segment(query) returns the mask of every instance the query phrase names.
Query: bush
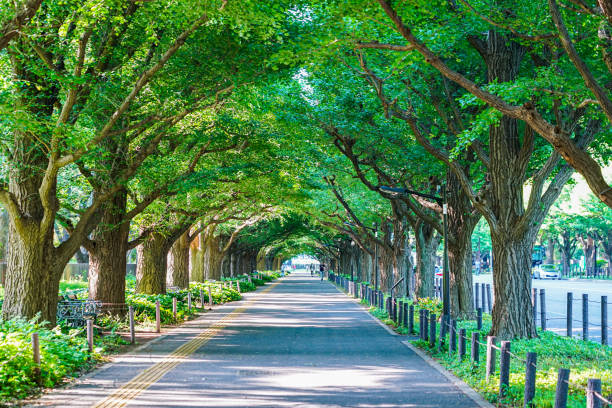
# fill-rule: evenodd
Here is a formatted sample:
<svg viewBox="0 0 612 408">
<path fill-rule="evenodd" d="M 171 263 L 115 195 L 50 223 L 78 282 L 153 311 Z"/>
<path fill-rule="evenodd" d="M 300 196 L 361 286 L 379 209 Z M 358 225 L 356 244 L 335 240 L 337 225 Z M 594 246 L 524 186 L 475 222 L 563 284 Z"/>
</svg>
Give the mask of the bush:
<svg viewBox="0 0 612 408">
<path fill-rule="evenodd" d="M 99 348 L 90 356 L 86 339 L 83 335 L 83 331 L 73 329 L 65 333 L 58 327 L 51 329 L 45 328 L 34 319 L 30 321 L 19 319 L 5 321 L 0 320 L 0 401 L 6 401 L 27 396 L 39 387 L 36 377 L 36 366 L 33 359 L 31 344 L 31 333 L 39 332 L 41 358 L 40 375 L 40 386 L 50 387 L 61 381 L 63 377 L 76 374 L 84 369 L 91 367 L 99 357 L 103 350 Z"/>
</svg>

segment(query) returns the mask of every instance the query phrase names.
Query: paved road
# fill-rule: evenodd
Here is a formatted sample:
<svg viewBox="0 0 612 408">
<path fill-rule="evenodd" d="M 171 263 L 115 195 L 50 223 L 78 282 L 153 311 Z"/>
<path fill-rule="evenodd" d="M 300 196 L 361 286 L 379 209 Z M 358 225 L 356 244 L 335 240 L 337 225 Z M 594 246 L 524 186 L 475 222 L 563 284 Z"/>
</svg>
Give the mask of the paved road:
<svg viewBox="0 0 612 408">
<path fill-rule="evenodd" d="M 547 316 L 547 329 L 566 336 L 567 292 L 573 292 L 573 323 L 572 331 L 574 336 L 582 337 L 582 294 L 588 294 L 588 304 L 589 340 L 601 342 L 601 296 L 608 296 L 608 302 L 607 308 L 608 314 L 608 344 L 612 344 L 611 312 L 612 294 L 612 281 L 579 279 L 565 280 L 555 280 L 543 279 L 532 281 L 532 287 L 539 289 L 545 289 Z M 484 283 L 491 283 L 492 275 L 486 275 L 474 276 L 474 282 Z M 541 324 L 540 307 L 540 299 L 538 295 L 538 315 L 537 320 L 539 328 Z"/>
<path fill-rule="evenodd" d="M 245 300 L 220 307 L 214 312 L 188 323 L 160 340 L 116 361 L 67 390 L 54 392 L 41 399 L 35 406 L 80 407 L 101 406 L 168 407 L 473 407 L 479 406 L 449 380 L 403 344 L 404 337 L 392 335 L 365 312 L 362 306 L 338 291 L 330 284 L 298 272 L 258 292 L 247 294 Z"/>
</svg>

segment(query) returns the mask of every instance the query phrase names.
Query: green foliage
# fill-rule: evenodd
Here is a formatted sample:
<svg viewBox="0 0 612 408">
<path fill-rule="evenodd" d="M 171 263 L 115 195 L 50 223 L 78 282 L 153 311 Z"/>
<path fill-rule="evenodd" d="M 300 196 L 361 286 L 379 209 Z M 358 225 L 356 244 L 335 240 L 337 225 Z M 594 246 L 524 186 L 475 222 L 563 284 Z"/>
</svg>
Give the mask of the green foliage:
<svg viewBox="0 0 612 408">
<path fill-rule="evenodd" d="M 503 402 L 505 407 L 523 407 L 524 376 L 525 370 L 524 363 L 518 359 L 526 359 L 526 352 L 537 352 L 537 367 L 535 407 L 553 407 L 558 368 L 567 368 L 571 370 L 568 407 L 584 407 L 586 403 L 585 389 L 588 378 L 598 378 L 602 379 L 603 395 L 609 395 L 612 390 L 612 355 L 609 351 L 609 347 L 598 343 L 563 337 L 548 331 L 539 331 L 539 338 L 515 340 L 511 342 L 511 350 L 518 358 L 512 357 L 510 368 L 510 385 L 507 398 Z M 480 346 L 481 363 L 477 365 L 472 363 L 469 358 L 460 361 L 457 352 L 450 357 L 446 350 L 430 349 L 427 342 L 417 341 L 415 345 L 426 350 L 443 365 L 474 388 L 492 403 L 498 403 L 499 376 L 497 372 L 488 383 L 485 379 L 485 347 Z M 466 328 L 468 339 L 476 328 L 474 321 L 458 322 L 458 328 Z M 490 317 L 483 322 L 483 328 L 480 332 L 480 338 L 483 343 L 490 326 Z M 470 355 L 470 341 L 467 345 L 467 355 Z"/>
<path fill-rule="evenodd" d="M 50 387 L 60 382 L 65 376 L 74 375 L 93 366 L 100 357 L 105 348 L 97 347 L 93 354 L 89 353 L 86 339 L 82 330 L 73 329 L 66 332 L 59 328 L 49 329 L 34 319 L 30 321 L 18 319 L 4 321 L 0 320 L 0 402 L 5 402 L 17 398 L 23 398 L 31 393 L 40 386 Z M 33 332 L 39 333 L 41 358 L 40 377 L 37 378 L 37 368 L 33 360 L 30 338 Z"/>
</svg>

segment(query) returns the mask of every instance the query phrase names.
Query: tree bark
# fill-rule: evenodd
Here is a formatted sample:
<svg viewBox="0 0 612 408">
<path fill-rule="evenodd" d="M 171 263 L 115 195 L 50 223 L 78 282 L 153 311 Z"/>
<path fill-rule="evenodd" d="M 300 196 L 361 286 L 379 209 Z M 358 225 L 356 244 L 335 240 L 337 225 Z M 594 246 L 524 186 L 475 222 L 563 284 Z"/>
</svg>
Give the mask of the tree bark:
<svg viewBox="0 0 612 408">
<path fill-rule="evenodd" d="M 91 239 L 86 243 L 90 256 L 88 279 L 90 298 L 108 304 L 108 311 L 114 314 L 123 314 L 125 310 L 125 279 L 127 268 L 127 258 L 129 230 L 129 223 L 124 220 L 127 208 L 127 193 L 123 189 L 104 205 L 102 218 L 100 223 L 92 233 Z"/>
<path fill-rule="evenodd" d="M 415 285 L 414 293 L 417 298 L 427 298 L 433 296 L 433 287 L 435 272 L 435 264 L 434 266 L 435 253 L 440 243 L 441 237 L 436 233 L 434 228 L 422 221 L 418 221 L 416 226 L 415 233 L 416 264 Z"/>
<path fill-rule="evenodd" d="M 204 280 L 220 280 L 221 276 L 222 263 L 224 255 L 221 251 L 222 242 L 220 236 L 215 235 L 216 225 L 208 225 L 201 235 L 203 251 L 203 255 L 202 260 Z"/>
<path fill-rule="evenodd" d="M 169 249 L 171 245 L 163 235 L 157 232 L 152 232 L 149 236 L 138 248 L 138 257 L 136 275 L 137 280 L 136 293 L 153 294 L 162 294 L 166 293 L 166 283 L 167 257 Z"/>
<path fill-rule="evenodd" d="M 474 309 L 472 275 L 472 245 L 471 238 L 474 230 L 481 216 L 473 208 L 468 196 L 463 192 L 458 179 L 454 173 L 448 171 L 447 178 L 447 188 L 450 192 L 448 196 L 448 249 L 450 284 L 450 307 L 451 315 L 456 319 L 472 319 L 474 315 Z"/>
<path fill-rule="evenodd" d="M 583 252 L 585 259 L 585 270 L 586 276 L 595 276 L 595 242 L 593 238 L 589 234 L 585 237 L 578 237 L 582 245 Z"/>
<path fill-rule="evenodd" d="M 197 282 L 204 282 L 205 278 L 203 266 L 203 257 L 204 253 L 203 248 L 203 232 L 195 237 L 190 244 L 190 260 L 189 264 L 190 268 L 190 280 Z"/>
<path fill-rule="evenodd" d="M 189 231 L 187 231 L 181 235 L 172 246 L 168 258 L 167 285 L 170 286 L 175 286 L 186 290 L 189 286 L 189 252 L 190 246 L 189 235 Z"/>
<path fill-rule="evenodd" d="M 69 259 L 64 262 L 57 257 L 53 241 L 53 222 L 42 222 L 50 215 L 49 210 L 45 211 L 38 190 L 43 180 L 39 168 L 45 168 L 44 155 L 36 150 L 31 151 L 30 145 L 34 143 L 27 135 L 16 137 L 16 160 L 9 173 L 9 192 L 13 195 L 19 214 L 10 214 L 7 259 L 7 268 L 5 280 L 5 292 L 2 313 L 4 320 L 16 317 L 32 318 L 39 312 L 42 320 L 55 324 L 58 297 L 59 281 L 64 268 Z"/>
<path fill-rule="evenodd" d="M 493 254 L 493 279 L 495 291 L 495 301 L 492 312 L 493 327 L 492 332 L 499 338 L 509 339 L 518 337 L 523 338 L 537 337 L 531 301 L 531 260 L 534 237 L 529 245 L 529 239 L 523 239 L 509 240 L 508 234 L 492 234 Z"/>
<path fill-rule="evenodd" d="M 555 260 L 554 254 L 555 246 L 555 241 L 552 237 L 548 237 L 547 241 L 546 254 L 546 263 L 549 264 L 554 264 Z"/>
</svg>

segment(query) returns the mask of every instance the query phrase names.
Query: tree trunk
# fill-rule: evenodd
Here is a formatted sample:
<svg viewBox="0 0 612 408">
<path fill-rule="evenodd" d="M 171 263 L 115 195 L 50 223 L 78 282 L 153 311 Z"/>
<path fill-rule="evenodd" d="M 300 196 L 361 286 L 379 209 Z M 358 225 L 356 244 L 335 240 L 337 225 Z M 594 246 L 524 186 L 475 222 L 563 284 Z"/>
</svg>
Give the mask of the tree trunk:
<svg viewBox="0 0 612 408">
<path fill-rule="evenodd" d="M 138 248 L 138 257 L 136 275 L 137 280 L 136 293 L 153 294 L 162 294 L 166 293 L 167 254 L 170 246 L 164 236 L 157 232 L 153 232 L 149 236 Z"/>
<path fill-rule="evenodd" d="M 562 258 L 562 269 L 561 276 L 568 277 L 571 271 L 571 259 L 575 251 L 574 239 L 570 236 L 570 232 L 567 230 L 563 230 L 560 235 L 561 239 L 558 243 Z"/>
<path fill-rule="evenodd" d="M 531 338 L 537 336 L 532 310 L 531 297 L 531 264 L 532 250 L 541 221 L 536 225 L 533 219 L 526 228 L 517 229 L 525 210 L 523 199 L 523 183 L 526 169 L 521 158 L 521 148 L 517 121 L 504 115 L 498 123 L 489 127 L 490 173 L 490 194 L 487 198 L 487 205 L 495 217 L 488 220 L 491 232 L 493 260 L 492 259 L 495 300 L 492 313 L 492 327 L 490 334 L 500 339 L 523 338 Z M 488 82 L 507 82 L 516 80 L 525 50 L 514 38 L 509 38 L 494 30 L 490 30 L 481 51 L 487 66 Z"/>
<path fill-rule="evenodd" d="M 222 263 L 224 255 L 221 251 L 222 244 L 220 236 L 215 236 L 215 225 L 209 225 L 201 235 L 203 251 L 202 261 L 204 278 L 206 280 L 220 280 L 221 276 Z"/>
<path fill-rule="evenodd" d="M 22 155 L 23 162 L 13 167 L 9 174 L 9 190 L 13 195 L 17 205 L 24 216 L 17 220 L 10 216 L 4 300 L 2 310 L 3 318 L 23 317 L 29 319 L 40 313 L 41 319 L 55 325 L 60 277 L 69 258 L 64 261 L 58 258 L 53 242 L 53 222 L 43 225 L 44 210 L 38 192 L 41 181 L 40 173 L 36 166 L 29 168 L 28 161 L 30 148 L 27 140 L 22 146 L 17 146 L 15 150 L 24 149 L 16 154 Z M 37 156 L 34 150 L 30 156 Z"/>
<path fill-rule="evenodd" d="M 417 298 L 427 298 L 433 296 L 433 287 L 435 271 L 434 259 L 436 250 L 439 246 L 441 237 L 435 231 L 433 227 L 421 221 L 419 221 L 415 230 L 416 267 L 415 282 L 415 287 L 414 291 Z"/>
<path fill-rule="evenodd" d="M 510 240 L 506 234 L 492 234 L 493 254 L 493 279 L 495 291 L 495 301 L 492 312 L 493 326 L 491 332 L 500 339 L 523 338 L 532 338 L 537 336 L 531 301 L 531 258 L 535 237 L 531 239 L 531 245 L 528 239 Z"/>
<path fill-rule="evenodd" d="M 595 243 L 593 238 L 590 235 L 585 238 L 580 238 L 585 259 L 585 268 L 586 276 L 595 276 Z"/>
<path fill-rule="evenodd" d="M 56 321 L 56 317 L 60 277 L 66 263 L 57 264 L 53 254 L 52 237 L 53 229 L 41 234 L 39 223 L 27 221 L 18 234 L 11 222 L 9 229 L 9 240 L 4 298 L 2 313 L 4 319 L 9 319 L 15 317 L 33 318 L 38 312 L 42 321 L 48 321 L 53 326 Z"/>
<path fill-rule="evenodd" d="M 447 172 L 447 187 L 450 192 L 448 196 L 448 250 L 450 285 L 450 312 L 454 319 L 474 319 L 474 310 L 472 268 L 472 245 L 471 238 L 474 230 L 481 216 L 474 214 L 470 200 L 461 188 L 459 180 L 453 172 Z"/>
<path fill-rule="evenodd" d="M 129 223 L 124 220 L 127 207 L 127 194 L 124 190 L 114 196 L 104 207 L 101 221 L 92 234 L 91 240 L 87 244 L 90 255 L 88 278 L 89 290 L 89 298 L 109 304 L 107 310 L 114 314 L 123 314 L 125 310 L 125 279 L 127 268 L 127 257 L 129 230 Z"/>
<path fill-rule="evenodd" d="M 554 264 L 555 260 L 554 253 L 555 247 L 555 243 L 554 238 L 550 237 L 547 239 L 546 256 L 546 263 L 549 264 Z"/>
<path fill-rule="evenodd" d="M 189 286 L 189 251 L 190 247 L 189 236 L 189 231 L 187 231 L 181 235 L 172 246 L 168 258 L 167 285 L 179 287 L 181 289 L 187 289 Z"/>
<path fill-rule="evenodd" d="M 189 264 L 190 274 L 190 280 L 197 282 L 204 282 L 205 278 L 203 262 L 203 258 L 204 254 L 203 247 L 204 236 L 203 233 L 199 233 L 193 240 L 190 244 L 190 260 Z"/>
</svg>

